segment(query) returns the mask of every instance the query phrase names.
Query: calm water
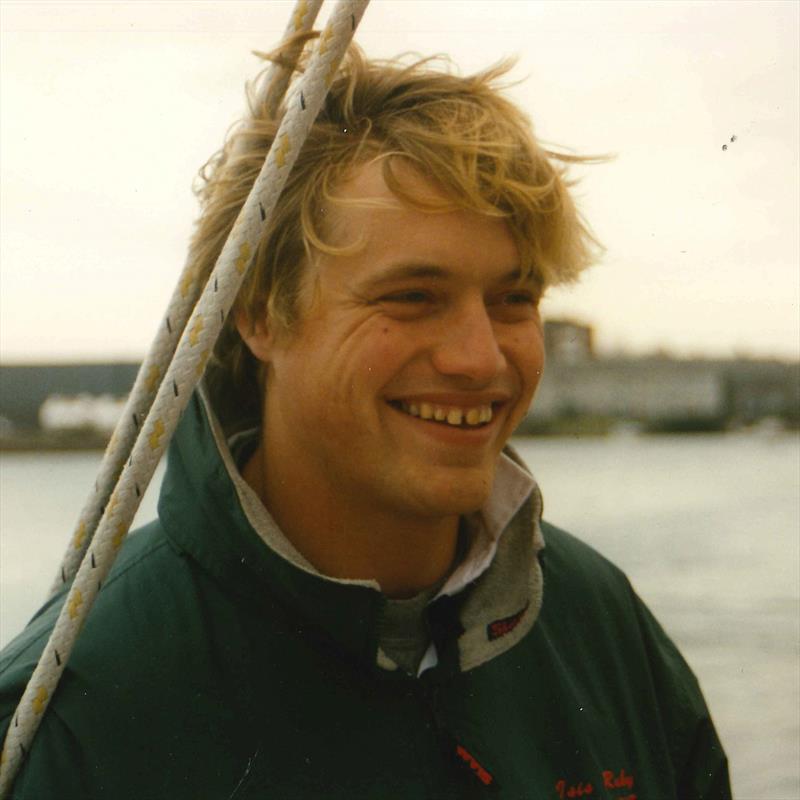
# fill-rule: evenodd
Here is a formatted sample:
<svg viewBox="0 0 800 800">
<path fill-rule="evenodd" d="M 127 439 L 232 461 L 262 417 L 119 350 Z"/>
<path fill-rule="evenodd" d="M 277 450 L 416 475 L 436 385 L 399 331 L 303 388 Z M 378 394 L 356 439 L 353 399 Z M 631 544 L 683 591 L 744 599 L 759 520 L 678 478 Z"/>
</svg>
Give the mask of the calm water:
<svg viewBox="0 0 800 800">
<path fill-rule="evenodd" d="M 734 789 L 737 800 L 799 800 L 800 792 L 800 441 L 796 435 L 764 436 L 730 434 L 722 436 L 520 440 L 515 443 L 533 469 L 545 495 L 545 517 L 583 538 L 626 570 L 637 589 L 675 639 L 699 677 L 732 764 Z M 99 456 L 92 454 L 0 455 L 0 645 L 14 636 L 43 599 L 96 470 Z M 138 519 L 150 519 L 155 513 L 155 492 L 149 490 Z"/>
</svg>

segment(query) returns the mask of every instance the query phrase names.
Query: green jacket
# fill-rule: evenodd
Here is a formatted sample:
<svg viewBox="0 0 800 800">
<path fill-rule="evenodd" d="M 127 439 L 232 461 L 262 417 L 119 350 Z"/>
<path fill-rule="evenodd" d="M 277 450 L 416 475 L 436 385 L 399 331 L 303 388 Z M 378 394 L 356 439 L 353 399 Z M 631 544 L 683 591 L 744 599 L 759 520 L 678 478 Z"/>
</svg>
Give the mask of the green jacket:
<svg viewBox="0 0 800 800">
<path fill-rule="evenodd" d="M 459 798 L 653 800 L 730 798 L 727 763 L 695 678 L 681 656 L 617 567 L 568 534 L 542 522 L 546 547 L 537 554 L 531 531 L 537 529 L 536 509 L 529 501 L 514 518 L 488 571 L 459 596 L 438 598 L 429 609 L 429 624 L 440 662 L 417 679 L 381 666 L 377 648 L 384 597 L 372 587 L 330 581 L 296 567 L 262 543 L 244 512 L 229 474 L 230 454 L 216 443 L 203 402 L 195 398 L 187 409 L 172 447 L 159 506 L 159 520 L 131 534 L 91 613 L 11 794 L 24 800 L 108 798 L 112 800 L 221 800 L 316 798 Z M 63 597 L 47 605 L 0 657 L 0 734 L 4 731 L 53 624 Z M 537 586 L 543 576 L 545 589 L 540 608 Z"/>
</svg>

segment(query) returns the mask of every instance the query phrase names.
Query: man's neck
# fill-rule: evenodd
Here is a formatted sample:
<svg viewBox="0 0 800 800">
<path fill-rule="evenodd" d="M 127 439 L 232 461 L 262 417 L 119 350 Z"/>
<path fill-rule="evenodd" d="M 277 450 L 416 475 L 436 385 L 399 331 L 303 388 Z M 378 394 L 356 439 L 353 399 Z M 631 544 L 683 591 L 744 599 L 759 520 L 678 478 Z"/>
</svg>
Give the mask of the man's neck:
<svg viewBox="0 0 800 800">
<path fill-rule="evenodd" d="M 392 597 L 409 597 L 439 582 L 451 569 L 456 553 L 459 520 L 457 515 L 433 518 L 382 514 L 368 504 L 346 503 L 326 484 L 310 486 L 303 476 L 283 475 L 270 479 L 263 448 L 259 446 L 242 470 L 243 477 L 258 495 L 288 540 L 320 573 L 333 578 L 371 580 L 377 581 L 385 595 Z"/>
</svg>

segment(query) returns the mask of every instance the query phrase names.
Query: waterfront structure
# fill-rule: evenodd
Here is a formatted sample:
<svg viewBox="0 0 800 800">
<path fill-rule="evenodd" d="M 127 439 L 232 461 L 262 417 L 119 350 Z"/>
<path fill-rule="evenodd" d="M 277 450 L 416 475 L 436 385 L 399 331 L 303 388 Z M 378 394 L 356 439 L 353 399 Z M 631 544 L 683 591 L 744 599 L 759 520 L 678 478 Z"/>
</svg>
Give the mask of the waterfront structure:
<svg viewBox="0 0 800 800">
<path fill-rule="evenodd" d="M 33 364 L 0 365 L 0 419 L 6 419 L 6 426 L 18 430 L 34 430 L 41 427 L 40 411 L 49 397 L 77 398 L 84 394 L 93 397 L 108 395 L 117 398 L 126 397 L 132 386 L 140 364 L 134 362 L 116 362 L 110 363 Z"/>
<path fill-rule="evenodd" d="M 564 420 L 593 419 L 597 424 L 581 430 L 600 432 L 619 423 L 632 423 L 651 430 L 691 430 L 746 425 L 766 417 L 776 417 L 794 426 L 800 425 L 800 363 L 759 359 L 677 359 L 666 356 L 600 356 L 594 352 L 592 327 L 570 320 L 547 320 L 544 329 L 548 360 L 532 411 L 519 428 L 523 432 L 563 431 Z M 52 412 L 91 408 L 104 396 L 118 401 L 126 396 L 132 385 L 139 365 L 135 363 L 99 363 L 44 365 L 0 365 L 0 446 L 7 446 L 11 439 L 57 427 L 57 421 L 70 415 Z M 86 446 L 101 446 L 105 431 L 100 431 Z"/>
<path fill-rule="evenodd" d="M 534 432 L 560 420 L 593 417 L 611 423 L 615 421 L 634 422 L 652 430 L 696 430 L 749 424 L 765 417 L 777 417 L 794 426 L 800 424 L 800 363 L 764 359 L 676 359 L 666 355 L 632 356 L 596 356 L 593 346 L 593 333 L 591 327 L 569 320 L 553 320 L 545 322 L 545 339 L 549 357 L 531 412 L 522 429 Z"/>
<path fill-rule="evenodd" d="M 569 416 L 592 415 L 644 421 L 657 420 L 684 416 L 693 418 L 723 415 L 726 407 L 725 375 L 721 370 L 710 368 L 706 362 L 682 361 L 659 358 L 604 358 L 589 361 L 567 362 L 552 360 L 547 366 L 535 400 L 533 416 L 540 419 Z"/>
</svg>

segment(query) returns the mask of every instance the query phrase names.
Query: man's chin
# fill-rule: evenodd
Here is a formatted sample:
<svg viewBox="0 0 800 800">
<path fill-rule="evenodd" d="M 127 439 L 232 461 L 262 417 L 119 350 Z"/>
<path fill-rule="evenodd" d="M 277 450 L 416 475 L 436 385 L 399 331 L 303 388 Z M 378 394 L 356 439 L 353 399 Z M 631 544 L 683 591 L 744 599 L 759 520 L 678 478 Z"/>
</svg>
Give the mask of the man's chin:
<svg viewBox="0 0 800 800">
<path fill-rule="evenodd" d="M 491 494 L 494 477 L 494 470 L 447 470 L 445 474 L 432 479 L 423 488 L 423 495 L 420 499 L 429 507 L 431 512 L 443 515 L 459 515 L 471 513 L 478 510 L 484 506 Z"/>
</svg>

